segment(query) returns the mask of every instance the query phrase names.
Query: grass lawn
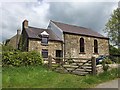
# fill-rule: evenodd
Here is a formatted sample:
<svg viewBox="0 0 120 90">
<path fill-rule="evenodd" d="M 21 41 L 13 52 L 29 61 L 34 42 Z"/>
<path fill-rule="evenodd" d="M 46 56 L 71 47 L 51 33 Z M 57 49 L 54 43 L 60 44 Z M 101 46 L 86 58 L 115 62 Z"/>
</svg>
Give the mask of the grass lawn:
<svg viewBox="0 0 120 90">
<path fill-rule="evenodd" d="M 114 79 L 118 77 L 118 70 L 116 69 L 111 70 L 113 71 L 105 72 L 104 73 L 94 76 L 89 76 L 91 75 L 84 76 L 80 76 L 69 74 L 63 74 L 57 73 L 53 71 L 48 70 L 45 68 L 41 66 L 33 66 L 35 67 L 30 66 L 28 67 L 5 67 L 3 68 L 2 77 L 2 81 L 3 85 L 2 83 L 3 88 L 11 87 L 26 88 L 88 88 L 93 87 L 97 84 L 103 82 Z"/>
</svg>

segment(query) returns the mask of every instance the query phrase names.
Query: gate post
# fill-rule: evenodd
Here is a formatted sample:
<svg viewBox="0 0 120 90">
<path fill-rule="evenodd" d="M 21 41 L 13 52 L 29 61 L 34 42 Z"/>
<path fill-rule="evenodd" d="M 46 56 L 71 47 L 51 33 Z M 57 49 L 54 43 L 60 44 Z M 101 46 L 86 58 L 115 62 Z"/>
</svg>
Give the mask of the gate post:
<svg viewBox="0 0 120 90">
<path fill-rule="evenodd" d="M 50 54 L 48 57 L 48 65 L 49 69 L 52 69 L 52 56 Z"/>
<path fill-rule="evenodd" d="M 94 57 L 91 58 L 92 62 L 92 75 L 96 75 L 96 58 Z"/>
</svg>

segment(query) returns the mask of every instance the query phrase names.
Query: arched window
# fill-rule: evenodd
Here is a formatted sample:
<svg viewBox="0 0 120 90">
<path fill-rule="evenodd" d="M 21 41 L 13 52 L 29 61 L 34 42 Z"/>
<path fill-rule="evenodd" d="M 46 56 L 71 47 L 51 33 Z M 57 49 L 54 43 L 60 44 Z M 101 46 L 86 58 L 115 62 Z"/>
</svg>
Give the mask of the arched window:
<svg viewBox="0 0 120 90">
<path fill-rule="evenodd" d="M 82 38 L 80 38 L 80 52 L 84 52 L 84 39 Z"/>
<path fill-rule="evenodd" d="M 94 53 L 98 53 L 98 44 L 97 40 L 94 40 Z"/>
</svg>

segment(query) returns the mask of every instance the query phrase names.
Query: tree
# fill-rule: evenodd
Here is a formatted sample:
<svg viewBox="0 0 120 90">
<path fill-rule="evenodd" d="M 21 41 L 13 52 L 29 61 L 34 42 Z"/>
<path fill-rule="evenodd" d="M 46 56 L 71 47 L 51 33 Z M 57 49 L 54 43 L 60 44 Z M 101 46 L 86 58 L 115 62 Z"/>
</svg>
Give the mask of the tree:
<svg viewBox="0 0 120 90">
<path fill-rule="evenodd" d="M 104 31 L 105 31 L 110 39 L 110 42 L 115 46 L 116 46 L 120 47 L 120 8 L 118 8 L 114 10 L 110 18 L 106 24 L 105 26 L 106 26 Z"/>
<path fill-rule="evenodd" d="M 114 46 L 110 45 L 110 50 L 109 51 L 111 55 L 116 55 L 120 54 L 120 49 L 115 48 Z"/>
</svg>

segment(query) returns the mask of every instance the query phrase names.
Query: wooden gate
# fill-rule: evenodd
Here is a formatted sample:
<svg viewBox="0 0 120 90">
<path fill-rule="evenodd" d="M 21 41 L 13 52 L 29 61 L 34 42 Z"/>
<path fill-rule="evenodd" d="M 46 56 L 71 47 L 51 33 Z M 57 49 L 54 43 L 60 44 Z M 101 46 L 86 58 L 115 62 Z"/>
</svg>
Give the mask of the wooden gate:
<svg viewBox="0 0 120 90">
<path fill-rule="evenodd" d="M 48 60 L 48 64 L 49 68 L 55 71 L 67 73 L 70 73 L 80 75 L 92 74 L 95 75 L 96 73 L 96 61 L 95 57 L 84 59 L 86 58 L 54 58 L 50 56 L 49 56 Z"/>
</svg>

